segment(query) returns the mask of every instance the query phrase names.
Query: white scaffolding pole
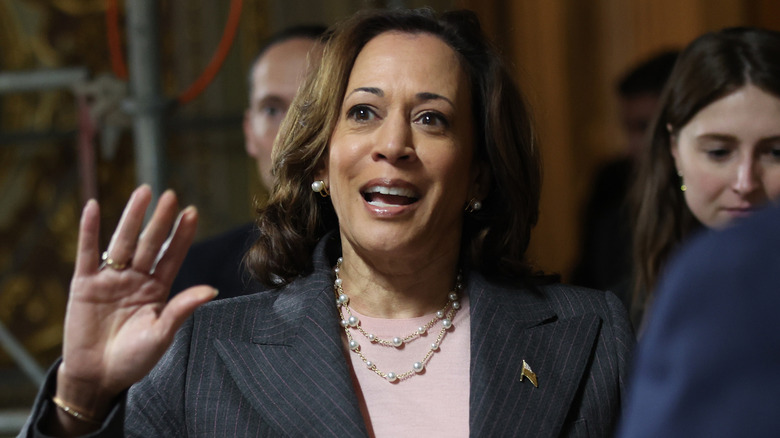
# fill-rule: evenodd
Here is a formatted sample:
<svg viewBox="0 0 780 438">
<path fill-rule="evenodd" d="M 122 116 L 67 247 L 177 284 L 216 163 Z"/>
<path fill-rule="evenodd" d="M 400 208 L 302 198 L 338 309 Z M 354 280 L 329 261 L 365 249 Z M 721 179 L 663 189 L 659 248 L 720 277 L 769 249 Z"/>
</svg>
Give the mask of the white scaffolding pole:
<svg viewBox="0 0 780 438">
<path fill-rule="evenodd" d="M 150 185 L 156 199 L 166 187 L 164 118 L 165 102 L 161 88 L 158 19 L 159 2 L 155 0 L 127 0 L 126 5 L 129 55 L 128 64 L 131 99 L 129 107 L 133 116 L 133 129 L 136 160 L 136 179 L 138 184 L 146 183 Z"/>
</svg>

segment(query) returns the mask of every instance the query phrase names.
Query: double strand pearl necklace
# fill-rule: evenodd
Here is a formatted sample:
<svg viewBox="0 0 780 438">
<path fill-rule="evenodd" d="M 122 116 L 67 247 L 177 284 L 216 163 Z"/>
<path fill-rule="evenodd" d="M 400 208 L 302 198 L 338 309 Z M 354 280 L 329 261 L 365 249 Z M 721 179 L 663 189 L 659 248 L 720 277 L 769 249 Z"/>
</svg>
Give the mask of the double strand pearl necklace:
<svg viewBox="0 0 780 438">
<path fill-rule="evenodd" d="M 348 341 L 349 349 L 360 357 L 364 364 L 372 371 L 389 382 L 400 382 L 422 372 L 430 359 L 438 350 L 447 330 L 453 327 L 453 320 L 460 307 L 458 292 L 462 289 L 461 274 L 457 275 L 455 287 L 448 295 L 448 301 L 441 310 L 437 311 L 434 317 L 426 324 L 421 326 L 414 332 L 406 336 L 389 339 L 384 339 L 364 330 L 358 318 L 352 314 L 349 304 L 349 297 L 344 293 L 340 276 L 340 270 L 343 260 L 340 256 L 333 270 L 335 275 L 334 288 L 337 309 L 341 318 L 340 324 L 344 328 Z M 442 326 L 435 340 L 421 360 L 412 364 L 412 369 L 400 374 L 393 372 L 385 372 L 379 369 L 376 364 L 365 357 L 358 342 L 353 338 L 352 330 L 360 333 L 370 342 L 393 348 L 399 348 L 406 344 L 419 338 L 430 330 L 440 320 Z"/>
</svg>

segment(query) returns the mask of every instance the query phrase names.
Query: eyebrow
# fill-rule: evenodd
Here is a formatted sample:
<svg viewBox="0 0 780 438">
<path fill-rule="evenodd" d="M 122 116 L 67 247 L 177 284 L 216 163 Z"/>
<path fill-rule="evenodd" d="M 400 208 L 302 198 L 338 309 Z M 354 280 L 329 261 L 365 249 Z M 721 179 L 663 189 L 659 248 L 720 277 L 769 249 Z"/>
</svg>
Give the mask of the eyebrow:
<svg viewBox="0 0 780 438">
<path fill-rule="evenodd" d="M 353 94 L 357 92 L 364 92 L 376 95 L 380 97 L 384 97 L 384 93 L 381 89 L 374 87 L 359 87 L 350 92 L 346 97 L 348 97 Z"/>
<path fill-rule="evenodd" d="M 417 93 L 417 98 L 423 101 L 438 100 L 443 100 L 447 102 L 454 108 L 455 106 L 453 102 L 448 98 L 444 96 L 438 94 L 427 92 Z"/>
<path fill-rule="evenodd" d="M 773 142 L 780 141 L 780 136 L 770 136 L 772 137 L 768 137 L 760 139 L 759 143 L 763 144 L 764 143 L 768 143 Z"/>
<path fill-rule="evenodd" d="M 697 140 L 702 141 L 712 140 L 727 143 L 736 143 L 740 140 L 734 136 L 726 134 L 712 133 L 706 133 L 708 134 L 703 134 L 697 137 L 696 136 Z M 757 144 L 761 144 L 772 143 L 780 141 L 780 135 L 771 136 L 762 138 L 758 140 Z"/>
<path fill-rule="evenodd" d="M 417 99 L 421 101 L 441 100 L 445 101 L 450 104 L 453 108 L 455 107 L 454 103 L 448 98 L 444 96 L 435 93 L 429 92 L 422 92 L 416 94 Z M 348 97 L 353 94 L 357 92 L 364 92 L 368 93 L 373 94 L 379 97 L 384 97 L 384 92 L 380 88 L 372 87 L 360 87 L 353 90 L 345 97 Z"/>
<path fill-rule="evenodd" d="M 726 134 L 712 133 L 706 133 L 697 136 L 696 139 L 699 140 L 705 140 L 703 141 L 711 140 L 725 142 L 733 142 L 737 141 L 737 138 L 731 135 Z"/>
<path fill-rule="evenodd" d="M 285 104 L 285 99 L 279 95 L 273 94 L 268 94 L 252 102 L 258 106 L 270 103 L 281 104 Z"/>
</svg>

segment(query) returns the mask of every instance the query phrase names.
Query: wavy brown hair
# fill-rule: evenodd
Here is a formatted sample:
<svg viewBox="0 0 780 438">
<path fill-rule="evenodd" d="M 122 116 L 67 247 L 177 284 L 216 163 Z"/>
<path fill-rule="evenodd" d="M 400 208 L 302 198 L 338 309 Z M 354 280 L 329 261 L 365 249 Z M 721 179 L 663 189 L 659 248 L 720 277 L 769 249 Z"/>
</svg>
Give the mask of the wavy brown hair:
<svg viewBox="0 0 780 438">
<path fill-rule="evenodd" d="M 639 163 L 638 176 L 633 188 L 635 228 L 634 237 L 634 264 L 635 276 L 633 308 L 644 306 L 671 254 L 677 246 L 703 225 L 690 212 L 680 189 L 681 183 L 671 153 L 672 140 L 697 113 L 708 105 L 746 85 L 751 84 L 770 94 L 780 97 L 780 33 L 756 28 L 738 27 L 705 34 L 693 41 L 680 55 L 662 94 L 658 113 L 653 124 L 648 148 Z"/>
<path fill-rule="evenodd" d="M 297 95 L 277 137 L 272 158 L 275 185 L 268 203 L 258 210 L 259 237 L 247 256 L 247 266 L 262 283 L 280 286 L 312 270 L 311 253 L 316 242 L 327 232 L 338 227 L 338 219 L 329 200 L 312 191 L 310 187 L 316 173 L 323 165 L 355 59 L 366 43 L 383 32 L 395 31 L 414 34 L 426 33 L 438 37 L 456 52 L 471 85 L 472 109 L 475 137 L 475 160 L 485 164 L 489 180 L 489 191 L 479 212 L 465 214 L 461 260 L 488 276 L 512 278 L 518 280 L 530 278 L 531 270 L 525 260 L 531 229 L 537 223 L 541 181 L 539 155 L 530 116 L 524 99 L 498 54 L 482 32 L 476 15 L 468 10 L 437 14 L 429 9 L 405 10 L 365 10 L 335 26 L 325 46 L 320 66 L 312 71 Z"/>
</svg>

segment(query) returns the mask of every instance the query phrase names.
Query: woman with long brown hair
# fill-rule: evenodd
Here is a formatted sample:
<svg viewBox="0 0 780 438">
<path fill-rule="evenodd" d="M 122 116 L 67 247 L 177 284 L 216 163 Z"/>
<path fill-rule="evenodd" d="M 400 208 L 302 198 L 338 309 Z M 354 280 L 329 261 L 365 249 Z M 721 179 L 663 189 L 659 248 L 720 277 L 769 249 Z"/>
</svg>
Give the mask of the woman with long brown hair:
<svg viewBox="0 0 780 438">
<path fill-rule="evenodd" d="M 703 228 L 722 228 L 769 202 L 780 198 L 780 32 L 744 27 L 705 34 L 694 41 L 681 53 L 662 95 L 661 108 L 652 128 L 650 145 L 642 159 L 634 190 L 636 204 L 634 241 L 635 275 L 634 298 L 631 311 L 632 321 L 639 326 L 652 297 L 652 292 L 671 254 L 696 231 Z"/>
</svg>

